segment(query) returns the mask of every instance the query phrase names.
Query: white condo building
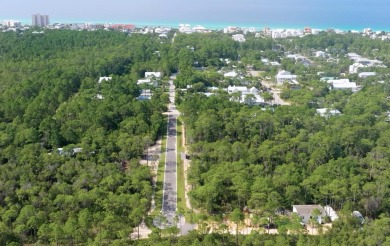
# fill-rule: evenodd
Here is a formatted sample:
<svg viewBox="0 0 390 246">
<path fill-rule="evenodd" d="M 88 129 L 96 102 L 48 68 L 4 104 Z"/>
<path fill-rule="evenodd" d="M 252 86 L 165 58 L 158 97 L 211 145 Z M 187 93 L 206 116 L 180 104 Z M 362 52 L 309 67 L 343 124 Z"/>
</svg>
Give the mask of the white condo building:
<svg viewBox="0 0 390 246">
<path fill-rule="evenodd" d="M 3 22 L 3 26 L 10 27 L 17 27 L 21 26 L 21 22 L 20 21 L 12 20 L 4 20 Z"/>
</svg>

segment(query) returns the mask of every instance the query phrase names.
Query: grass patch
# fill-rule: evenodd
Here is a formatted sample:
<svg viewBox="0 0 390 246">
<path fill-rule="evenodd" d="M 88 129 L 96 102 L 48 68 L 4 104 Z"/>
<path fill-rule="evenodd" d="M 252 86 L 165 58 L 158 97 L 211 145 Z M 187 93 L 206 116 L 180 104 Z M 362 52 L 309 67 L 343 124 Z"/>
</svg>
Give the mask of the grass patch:
<svg viewBox="0 0 390 246">
<path fill-rule="evenodd" d="M 178 118 L 177 121 L 177 203 L 178 211 L 180 211 L 185 217 L 187 222 L 191 221 L 191 216 L 192 218 L 193 212 L 186 206 L 185 193 L 185 179 L 184 166 L 184 162 L 181 157 L 181 153 L 184 153 L 183 141 L 182 134 L 183 134 L 182 129 L 182 122 L 180 118 Z"/>
<path fill-rule="evenodd" d="M 167 140 L 167 124 L 165 124 L 163 131 L 162 139 L 161 144 L 161 153 L 157 171 L 157 177 L 155 191 L 155 204 L 156 206 L 152 214 L 149 216 L 151 220 L 162 210 L 163 189 L 164 178 L 165 166 L 166 146 Z M 167 123 L 168 117 L 169 116 L 165 115 L 164 114 L 164 118 Z M 148 226 L 150 226 L 149 223 Z"/>
</svg>

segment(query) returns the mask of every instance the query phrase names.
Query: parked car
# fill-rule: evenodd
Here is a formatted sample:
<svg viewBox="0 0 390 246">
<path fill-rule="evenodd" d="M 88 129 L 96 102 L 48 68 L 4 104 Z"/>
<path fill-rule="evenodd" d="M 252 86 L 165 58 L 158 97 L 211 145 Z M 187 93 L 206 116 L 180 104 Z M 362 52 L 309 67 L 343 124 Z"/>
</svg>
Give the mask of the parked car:
<svg viewBox="0 0 390 246">
<path fill-rule="evenodd" d="M 277 225 L 273 224 L 274 223 L 270 223 L 268 224 L 264 224 L 262 227 L 265 229 L 277 229 Z"/>
</svg>

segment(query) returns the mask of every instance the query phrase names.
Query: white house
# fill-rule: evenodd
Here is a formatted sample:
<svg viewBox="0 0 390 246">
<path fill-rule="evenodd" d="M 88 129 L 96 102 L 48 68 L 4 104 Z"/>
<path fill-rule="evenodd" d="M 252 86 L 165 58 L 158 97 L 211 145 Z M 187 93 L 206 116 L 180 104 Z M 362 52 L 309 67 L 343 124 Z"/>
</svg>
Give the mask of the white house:
<svg viewBox="0 0 390 246">
<path fill-rule="evenodd" d="M 319 51 L 315 52 L 315 57 L 319 57 L 326 58 L 327 54 L 326 52 L 322 51 Z"/>
<path fill-rule="evenodd" d="M 275 38 L 280 38 L 295 37 L 302 36 L 304 35 L 303 30 L 295 29 L 274 29 L 276 30 L 272 30 L 272 38 L 277 39 Z"/>
<path fill-rule="evenodd" d="M 4 20 L 3 22 L 3 26 L 10 27 L 19 27 L 21 26 L 21 22 L 20 21 L 12 20 Z"/>
<path fill-rule="evenodd" d="M 328 117 L 336 115 L 340 115 L 341 113 L 340 111 L 336 109 L 324 108 L 318 108 L 320 109 L 316 109 L 317 114 L 318 114 L 323 117 Z"/>
<path fill-rule="evenodd" d="M 104 98 L 102 94 L 96 94 L 95 98 L 101 100 L 105 99 Z"/>
<path fill-rule="evenodd" d="M 244 35 L 242 34 L 234 34 L 236 35 L 232 35 L 233 40 L 236 41 L 241 42 L 245 42 L 246 40 Z"/>
<path fill-rule="evenodd" d="M 245 86 L 237 86 L 233 85 L 235 86 L 228 86 L 228 93 L 231 94 L 237 92 L 241 92 L 241 94 L 248 94 L 249 92 L 248 88 Z"/>
<path fill-rule="evenodd" d="M 162 74 L 161 72 L 145 72 L 145 78 L 148 78 L 154 76 L 156 78 L 161 78 Z"/>
<path fill-rule="evenodd" d="M 339 90 L 343 90 L 350 89 L 353 91 L 351 92 L 356 92 L 360 89 L 355 82 L 350 82 L 349 79 L 339 79 L 337 80 L 328 80 L 327 83 L 331 85 L 331 89 Z"/>
<path fill-rule="evenodd" d="M 323 207 L 325 208 L 324 209 L 327 215 L 330 219 L 332 222 L 338 219 L 339 218 L 337 214 L 331 206 L 327 205 Z"/>
<path fill-rule="evenodd" d="M 154 85 L 152 86 L 157 86 L 157 81 L 155 80 L 153 80 L 149 78 L 145 79 L 139 79 L 137 82 L 138 85 L 145 84 Z"/>
<path fill-rule="evenodd" d="M 152 90 L 146 89 L 145 90 L 141 90 L 140 97 L 139 95 L 138 100 L 150 100 L 152 98 L 153 94 L 151 91 Z"/>
<path fill-rule="evenodd" d="M 252 98 L 249 93 L 245 95 L 241 95 L 240 102 L 241 103 L 243 103 L 253 105 L 257 105 L 264 104 L 265 102 L 265 100 L 258 94 L 252 94 L 253 96 Z"/>
<path fill-rule="evenodd" d="M 72 155 L 80 153 L 83 151 L 83 148 L 77 147 L 76 148 L 68 149 L 61 148 L 57 148 L 57 151 L 59 155 Z"/>
<path fill-rule="evenodd" d="M 297 79 L 297 75 L 292 75 L 290 72 L 283 70 L 279 72 L 276 76 L 276 80 L 278 84 L 282 84 L 286 81 L 292 81 Z"/>
<path fill-rule="evenodd" d="M 182 33 L 190 34 L 194 32 L 190 25 L 188 24 L 179 24 L 179 32 Z"/>
<path fill-rule="evenodd" d="M 262 58 L 261 61 L 265 64 L 267 65 L 269 62 L 269 60 L 265 58 Z"/>
<path fill-rule="evenodd" d="M 273 66 L 280 66 L 282 65 L 278 62 L 274 61 L 275 62 L 270 62 L 270 65 Z"/>
<path fill-rule="evenodd" d="M 299 215 L 302 220 L 302 221 L 304 224 L 308 224 L 309 220 L 312 218 L 313 218 L 318 221 L 317 222 L 321 224 L 323 220 L 324 217 L 326 217 L 326 213 L 322 206 L 320 205 L 293 205 L 293 212 Z M 318 216 L 314 216 L 312 212 L 316 209 L 318 209 L 320 214 Z"/>
<path fill-rule="evenodd" d="M 238 27 L 229 26 L 223 29 L 224 33 L 232 33 L 236 32 L 240 30 Z"/>
<path fill-rule="evenodd" d="M 358 74 L 358 77 L 361 78 L 365 78 L 371 76 L 375 76 L 376 74 L 376 72 L 362 72 Z"/>
<path fill-rule="evenodd" d="M 355 63 L 349 66 L 349 73 L 352 74 L 357 73 L 359 68 L 365 67 L 365 66 L 359 63 Z"/>
<path fill-rule="evenodd" d="M 200 33 L 204 33 L 209 31 L 204 27 L 200 25 L 196 25 L 196 26 L 192 28 L 194 32 Z"/>
<path fill-rule="evenodd" d="M 239 74 L 235 71 L 230 71 L 232 72 L 228 72 L 224 74 L 224 76 L 225 78 L 230 77 L 230 78 L 235 77 L 239 76 L 237 75 Z"/>
<path fill-rule="evenodd" d="M 238 92 L 241 94 L 239 100 L 240 103 L 245 103 L 253 105 L 259 105 L 264 103 L 266 101 L 259 95 L 259 91 L 257 88 L 253 87 L 249 89 L 245 86 L 237 86 L 233 85 L 235 86 L 228 86 L 227 91 L 230 94 Z M 248 95 L 253 95 L 253 97 L 251 96 Z"/>
<path fill-rule="evenodd" d="M 98 81 L 99 85 L 103 80 L 106 81 L 112 80 L 112 77 L 100 77 Z"/>
<path fill-rule="evenodd" d="M 159 38 L 167 38 L 168 37 L 167 34 L 163 33 L 161 34 L 159 34 Z"/>
</svg>

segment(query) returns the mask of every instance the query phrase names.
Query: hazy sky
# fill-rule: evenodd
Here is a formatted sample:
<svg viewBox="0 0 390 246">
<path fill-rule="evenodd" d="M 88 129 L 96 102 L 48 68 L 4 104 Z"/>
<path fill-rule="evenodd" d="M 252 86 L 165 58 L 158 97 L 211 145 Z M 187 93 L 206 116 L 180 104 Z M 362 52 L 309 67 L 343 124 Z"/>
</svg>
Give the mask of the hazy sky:
<svg viewBox="0 0 390 246">
<path fill-rule="evenodd" d="M 291 25 L 319 25 L 326 22 L 330 25 L 352 25 L 357 23 L 387 27 L 390 23 L 390 0 L 190 0 L 111 0 L 107 1 L 95 0 L 64 0 L 60 1 L 52 0 L 26 0 L 10 1 L 0 0 L 0 19 L 11 19 L 29 20 L 32 13 L 41 13 L 50 14 L 51 22 L 60 21 L 94 21 L 158 22 L 191 22 L 208 23 L 212 22 L 227 23 L 247 23 Z"/>
</svg>

